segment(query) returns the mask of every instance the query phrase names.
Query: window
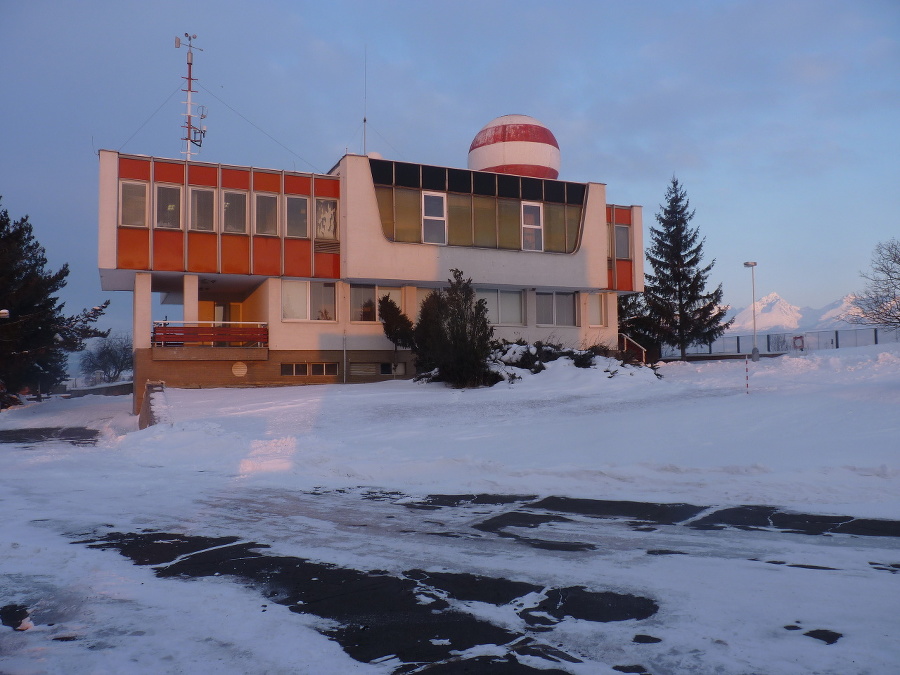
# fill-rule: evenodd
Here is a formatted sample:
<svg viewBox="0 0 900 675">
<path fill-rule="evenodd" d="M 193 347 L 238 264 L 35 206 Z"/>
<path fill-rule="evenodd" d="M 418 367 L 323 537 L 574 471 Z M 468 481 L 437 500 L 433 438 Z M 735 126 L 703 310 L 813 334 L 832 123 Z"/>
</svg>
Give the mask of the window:
<svg viewBox="0 0 900 675">
<path fill-rule="evenodd" d="M 256 234 L 267 235 L 277 235 L 277 198 L 275 195 L 259 194 L 255 194 L 255 230 Z"/>
<path fill-rule="evenodd" d="M 247 211 L 247 194 L 240 192 L 229 192 L 227 191 L 223 193 L 224 232 L 233 233 L 246 233 Z"/>
<path fill-rule="evenodd" d="M 446 226 L 447 222 L 446 209 L 446 200 L 444 194 L 422 192 L 422 241 L 426 243 L 446 244 Z"/>
<path fill-rule="evenodd" d="M 375 322 L 377 311 L 376 286 L 371 286 L 351 285 L 351 292 L 350 296 L 351 308 L 351 321 L 358 321 Z"/>
<path fill-rule="evenodd" d="M 120 224 L 125 226 L 146 227 L 147 223 L 147 185 L 142 183 L 121 183 Z"/>
<path fill-rule="evenodd" d="M 287 196 L 286 199 L 286 236 L 293 237 L 307 238 L 309 236 L 308 221 L 308 199 L 304 197 Z"/>
<path fill-rule="evenodd" d="M 308 373 L 308 364 L 304 363 L 281 363 L 281 376 L 306 376 Z"/>
<path fill-rule="evenodd" d="M 370 285 L 351 285 L 351 293 L 350 297 L 351 307 L 350 317 L 352 321 L 359 321 L 374 322 L 378 320 L 378 301 L 387 294 L 398 307 L 402 309 L 402 290 L 398 287 L 385 287 Z"/>
<path fill-rule="evenodd" d="M 338 363 L 310 363 L 310 375 L 315 376 L 338 376 Z"/>
<path fill-rule="evenodd" d="M 180 229 L 181 225 L 181 188 L 176 186 L 169 186 L 157 185 L 157 192 L 156 217 L 156 228 Z"/>
<path fill-rule="evenodd" d="M 281 363 L 281 376 L 338 376 L 338 363 Z"/>
<path fill-rule="evenodd" d="M 478 299 L 484 299 L 487 305 L 489 321 L 493 324 L 524 325 L 522 295 L 522 291 L 506 291 L 490 289 L 480 289 L 475 292 Z"/>
<path fill-rule="evenodd" d="M 214 208 L 215 198 L 214 191 L 201 189 L 191 188 L 191 204 L 190 227 L 193 230 L 206 231 L 214 231 Z"/>
<path fill-rule="evenodd" d="M 522 229 L 522 250 L 543 251 L 542 205 L 538 203 L 522 203 L 522 211 L 521 215 Z"/>
<path fill-rule="evenodd" d="M 536 297 L 536 323 L 540 325 L 576 326 L 575 293 L 558 292 L 554 293 L 545 293 L 537 292 Z"/>
<path fill-rule="evenodd" d="M 631 259 L 630 248 L 630 230 L 629 226 L 617 225 L 615 227 L 615 257 L 618 259 Z"/>
<path fill-rule="evenodd" d="M 317 239 L 337 240 L 337 199 L 332 199 L 316 198 L 316 230 L 315 234 Z"/>
<path fill-rule="evenodd" d="M 592 326 L 601 326 L 606 325 L 605 318 L 605 302 L 606 296 L 603 294 L 588 294 L 589 316 L 589 324 Z"/>
<path fill-rule="evenodd" d="M 335 282 L 328 283 L 286 280 L 282 284 L 282 320 L 309 320 L 332 321 L 336 320 L 335 291 Z"/>
</svg>

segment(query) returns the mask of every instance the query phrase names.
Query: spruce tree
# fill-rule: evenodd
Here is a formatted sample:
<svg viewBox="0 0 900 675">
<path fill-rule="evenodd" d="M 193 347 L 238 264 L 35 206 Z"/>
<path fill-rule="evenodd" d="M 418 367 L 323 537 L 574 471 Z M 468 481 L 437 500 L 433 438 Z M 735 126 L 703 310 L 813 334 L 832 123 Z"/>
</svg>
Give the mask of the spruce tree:
<svg viewBox="0 0 900 675">
<path fill-rule="evenodd" d="M 32 226 L 27 217 L 12 221 L 6 209 L 0 208 L 0 309 L 8 310 L 10 317 L 0 319 L 0 377 L 10 392 L 17 392 L 25 387 L 46 389 L 67 377 L 67 353 L 83 349 L 88 338 L 106 337 L 110 331 L 100 331 L 92 325 L 101 317 L 109 301 L 70 317 L 63 314 L 64 304 L 55 296 L 65 285 L 69 270 L 67 263 L 55 272 L 46 269 L 47 261 L 44 249 L 34 237 Z"/>
<path fill-rule="evenodd" d="M 438 370 L 438 378 L 455 387 L 474 387 L 494 384 L 498 379 L 487 365 L 493 329 L 489 321 L 486 301 L 477 299 L 470 279 L 464 279 L 461 270 L 453 269 L 447 290 L 437 289 L 428 294 L 422 304 L 415 327 L 387 295 L 379 300 L 379 308 L 386 337 L 397 347 L 411 348 L 416 357 L 416 370 L 420 373 Z"/>
<path fill-rule="evenodd" d="M 659 227 L 651 227 L 651 245 L 645 256 L 654 272 L 645 274 L 645 289 L 640 317 L 637 321 L 640 329 L 646 331 L 660 344 L 666 344 L 677 348 L 684 361 L 688 346 L 695 344 L 710 344 L 724 333 L 731 322 L 723 322 L 727 309 L 722 303 L 723 292 L 721 284 L 711 292 L 706 291 L 707 278 L 716 260 L 702 267 L 704 239 L 700 238 L 698 228 L 691 228 L 690 222 L 694 216 L 683 188 L 674 175 L 665 195 L 666 202 L 655 216 Z"/>
</svg>

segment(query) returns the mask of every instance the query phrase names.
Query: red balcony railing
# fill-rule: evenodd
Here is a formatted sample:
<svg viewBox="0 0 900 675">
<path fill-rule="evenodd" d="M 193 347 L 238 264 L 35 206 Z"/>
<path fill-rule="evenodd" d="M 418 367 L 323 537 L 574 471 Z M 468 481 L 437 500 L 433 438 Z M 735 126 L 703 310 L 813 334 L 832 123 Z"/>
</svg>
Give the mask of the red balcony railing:
<svg viewBox="0 0 900 675">
<path fill-rule="evenodd" d="M 152 342 L 154 346 L 165 347 L 196 346 L 239 347 L 268 347 L 268 324 L 259 322 L 187 322 L 157 321 L 153 323 Z"/>
</svg>

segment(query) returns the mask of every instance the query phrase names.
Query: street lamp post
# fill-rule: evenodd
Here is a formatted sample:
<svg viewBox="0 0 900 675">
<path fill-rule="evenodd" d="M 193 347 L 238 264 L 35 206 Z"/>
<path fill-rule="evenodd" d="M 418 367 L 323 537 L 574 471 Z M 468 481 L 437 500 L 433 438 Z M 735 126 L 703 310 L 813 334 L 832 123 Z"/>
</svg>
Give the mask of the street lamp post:
<svg viewBox="0 0 900 675">
<path fill-rule="evenodd" d="M 751 269 L 752 295 L 753 338 L 753 346 L 751 356 L 751 360 L 755 362 L 759 362 L 759 350 L 757 344 L 757 331 L 755 297 L 755 267 L 757 266 L 757 262 L 749 261 L 742 264 Z"/>
</svg>

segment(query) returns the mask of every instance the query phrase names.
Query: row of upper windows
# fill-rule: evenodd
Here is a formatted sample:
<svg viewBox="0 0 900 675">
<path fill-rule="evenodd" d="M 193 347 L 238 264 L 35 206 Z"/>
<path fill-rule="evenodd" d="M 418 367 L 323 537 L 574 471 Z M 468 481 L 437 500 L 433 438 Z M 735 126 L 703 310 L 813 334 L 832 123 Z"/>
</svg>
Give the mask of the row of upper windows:
<svg viewBox="0 0 900 675">
<path fill-rule="evenodd" d="M 336 282 L 316 282 L 293 280 L 283 280 L 282 285 L 282 319 L 286 321 L 337 321 Z M 485 301 L 490 322 L 496 325 L 526 325 L 524 291 L 514 291 L 494 289 L 476 289 L 476 297 Z M 577 294 L 573 292 L 539 292 L 536 295 L 535 325 L 577 326 Z M 402 288 L 351 284 L 349 316 L 352 322 L 378 322 L 378 300 L 387 295 L 403 310 Z M 588 295 L 588 326 L 606 326 L 604 306 L 606 295 L 593 293 Z M 419 288 L 417 292 L 417 309 L 433 289 Z"/>
<path fill-rule="evenodd" d="M 476 195 L 425 191 L 396 187 L 376 186 L 375 190 L 384 234 L 389 241 L 517 250 L 573 253 L 577 245 L 581 224 L 582 206 L 542 202 L 535 202 Z"/>
<path fill-rule="evenodd" d="M 191 231 L 246 234 L 252 225 L 253 234 L 264 235 L 309 238 L 311 229 L 311 217 L 316 239 L 333 240 L 338 239 L 338 199 L 315 197 L 314 214 L 310 208 L 311 197 L 195 187 L 187 188 L 187 203 L 184 209 L 184 187 L 176 185 L 156 184 L 152 200 L 148 194 L 149 184 L 123 181 L 120 185 L 119 225 L 134 227 L 146 227 L 151 221 L 156 229 L 181 229 L 186 225 Z"/>
</svg>

